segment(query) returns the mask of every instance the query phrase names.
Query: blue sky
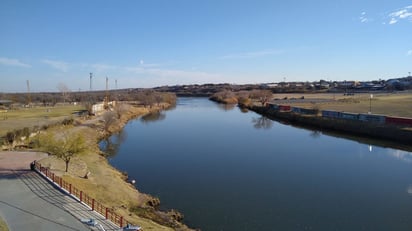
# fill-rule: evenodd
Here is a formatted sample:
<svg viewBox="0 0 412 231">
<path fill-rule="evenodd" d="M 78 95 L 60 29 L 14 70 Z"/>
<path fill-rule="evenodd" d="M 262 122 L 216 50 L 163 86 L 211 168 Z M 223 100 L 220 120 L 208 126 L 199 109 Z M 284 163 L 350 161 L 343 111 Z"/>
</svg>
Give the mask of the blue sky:
<svg viewBox="0 0 412 231">
<path fill-rule="evenodd" d="M 286 1 L 264 0 L 207 0 L 163 0 L 101 1 L 77 0 L 45 1 L 1 0 L 0 5 L 0 92 L 26 92 L 26 80 L 30 81 L 31 91 L 57 91 L 60 83 L 67 85 L 72 91 L 89 90 L 89 73 L 93 71 L 93 90 L 104 89 L 106 76 L 109 80 L 109 88 L 114 89 L 116 79 L 118 88 L 152 87 L 166 85 L 216 83 L 253 83 L 291 81 L 340 80 L 373 80 L 407 76 L 412 69 L 412 1 L 392 0 L 290 0 Z"/>
</svg>

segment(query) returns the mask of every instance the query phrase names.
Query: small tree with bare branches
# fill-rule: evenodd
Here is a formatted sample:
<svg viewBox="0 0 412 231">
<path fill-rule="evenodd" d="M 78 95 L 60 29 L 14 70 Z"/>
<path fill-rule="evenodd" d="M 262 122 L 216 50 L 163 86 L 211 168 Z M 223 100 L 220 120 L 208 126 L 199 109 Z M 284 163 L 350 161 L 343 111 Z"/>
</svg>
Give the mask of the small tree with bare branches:
<svg viewBox="0 0 412 231">
<path fill-rule="evenodd" d="M 63 160 L 65 163 L 65 170 L 67 173 L 71 159 L 77 155 L 81 154 L 87 150 L 87 146 L 86 146 L 84 137 L 80 134 L 70 134 L 66 133 L 54 134 L 49 133 L 49 134 L 41 136 L 39 141 L 40 149 Z"/>
</svg>

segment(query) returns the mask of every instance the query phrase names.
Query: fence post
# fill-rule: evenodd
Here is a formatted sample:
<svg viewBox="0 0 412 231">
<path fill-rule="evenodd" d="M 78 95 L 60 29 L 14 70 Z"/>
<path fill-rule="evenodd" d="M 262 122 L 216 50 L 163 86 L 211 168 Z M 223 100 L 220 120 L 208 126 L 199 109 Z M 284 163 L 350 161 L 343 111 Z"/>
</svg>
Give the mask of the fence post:
<svg viewBox="0 0 412 231">
<path fill-rule="evenodd" d="M 55 177 L 54 173 L 51 173 L 53 183 L 54 181 L 55 183 L 55 178 L 54 175 Z"/>
<path fill-rule="evenodd" d="M 72 194 L 72 186 L 73 185 L 69 184 L 69 193 Z"/>
<path fill-rule="evenodd" d="M 82 202 L 82 191 L 80 191 L 80 202 Z"/>
<path fill-rule="evenodd" d="M 64 187 L 62 185 L 62 177 L 60 177 L 60 187 Z"/>
<path fill-rule="evenodd" d="M 121 215 L 120 220 L 120 226 L 122 229 L 123 225 L 123 217 Z"/>
<path fill-rule="evenodd" d="M 93 197 L 92 202 L 92 211 L 94 211 L 94 209 L 95 199 Z"/>
<path fill-rule="evenodd" d="M 105 219 L 108 219 L 108 208 L 106 206 L 105 213 Z"/>
</svg>

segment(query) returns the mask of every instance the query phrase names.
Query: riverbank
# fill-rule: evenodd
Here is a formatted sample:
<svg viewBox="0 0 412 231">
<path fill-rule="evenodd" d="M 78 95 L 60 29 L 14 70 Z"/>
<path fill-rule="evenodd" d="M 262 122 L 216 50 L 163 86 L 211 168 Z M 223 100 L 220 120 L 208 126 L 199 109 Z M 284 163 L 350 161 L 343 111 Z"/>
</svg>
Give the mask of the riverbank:
<svg viewBox="0 0 412 231">
<path fill-rule="evenodd" d="M 390 142 L 398 148 L 404 149 L 409 151 L 412 150 L 410 143 L 412 139 L 412 130 L 409 128 L 394 126 L 389 126 L 382 124 L 371 123 L 360 121 L 355 121 L 321 117 L 316 115 L 305 115 L 288 112 L 277 111 L 265 106 L 248 105 L 248 106 L 243 105 L 243 107 L 265 116 L 271 119 L 289 123 L 295 125 L 323 131 L 329 131 L 369 138 L 378 139 Z"/>
<path fill-rule="evenodd" d="M 163 104 L 156 106 L 146 107 L 127 105 L 127 110 L 123 110 L 116 123 L 111 124 L 108 128 L 105 128 L 104 119 L 104 114 L 96 116 L 86 120 L 82 119 L 76 119 L 73 125 L 55 128 L 51 132 L 58 132 L 62 129 L 71 133 L 81 133 L 87 138 L 86 140 L 89 151 L 85 154 L 71 160 L 68 173 L 64 173 L 64 162 L 52 156 L 39 162 L 49 168 L 58 175 L 62 176 L 64 180 L 74 185 L 122 216 L 131 223 L 139 225 L 145 230 L 192 230 L 181 222 L 183 216 L 179 213 L 173 210 L 169 211 L 162 211 L 158 210 L 160 199 L 138 191 L 135 186 L 131 184 L 127 178 L 127 173 L 123 173 L 113 167 L 108 163 L 105 153 L 101 152 L 98 145 L 99 141 L 107 137 L 120 131 L 128 121 L 151 112 L 162 110 L 170 105 Z M 139 179 L 135 179 L 138 185 Z M 88 175 L 87 179 L 83 176 Z"/>
</svg>

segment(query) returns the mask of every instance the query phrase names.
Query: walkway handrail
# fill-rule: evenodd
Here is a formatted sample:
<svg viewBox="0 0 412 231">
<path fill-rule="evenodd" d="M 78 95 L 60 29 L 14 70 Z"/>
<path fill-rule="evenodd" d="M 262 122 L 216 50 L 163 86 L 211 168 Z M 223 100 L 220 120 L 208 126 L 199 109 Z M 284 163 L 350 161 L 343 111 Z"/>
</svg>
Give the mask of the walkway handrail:
<svg viewBox="0 0 412 231">
<path fill-rule="evenodd" d="M 44 167 L 38 162 L 34 161 L 31 165 L 32 169 L 37 171 L 59 186 L 62 189 L 71 195 L 75 198 L 80 202 L 85 204 L 93 211 L 95 211 L 114 223 L 115 224 L 122 228 L 125 224 L 129 224 L 129 222 L 121 216 L 113 211 L 113 209 L 106 207 L 101 203 L 99 202 L 71 184 L 67 182 L 60 177 L 54 174 L 48 167 Z"/>
</svg>

